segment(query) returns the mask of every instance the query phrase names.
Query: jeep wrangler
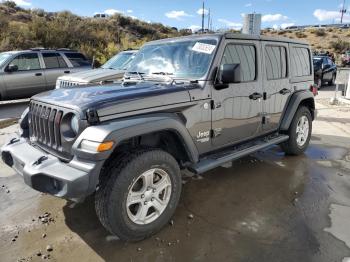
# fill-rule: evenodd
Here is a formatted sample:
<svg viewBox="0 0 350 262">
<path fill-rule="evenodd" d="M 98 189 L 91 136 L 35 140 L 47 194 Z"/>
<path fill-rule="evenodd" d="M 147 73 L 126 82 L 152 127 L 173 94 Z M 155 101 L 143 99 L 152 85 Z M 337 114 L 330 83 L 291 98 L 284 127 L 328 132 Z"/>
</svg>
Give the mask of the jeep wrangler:
<svg viewBox="0 0 350 262">
<path fill-rule="evenodd" d="M 32 97 L 29 108 L 24 112 L 20 122 L 20 137 L 14 138 L 1 149 L 2 160 L 23 177 L 25 183 L 36 190 L 71 200 L 80 201 L 90 195 L 94 195 L 97 215 L 106 229 L 125 241 L 139 241 L 152 235 L 166 225 L 173 215 L 180 198 L 182 185 L 181 170 L 186 169 L 198 174 L 220 166 L 228 166 L 234 160 L 270 146 L 280 144 L 283 151 L 289 155 L 303 154 L 309 144 L 315 112 L 312 59 L 310 48 L 306 43 L 289 39 L 226 33 L 200 35 L 154 41 L 144 45 L 133 60 L 122 82 L 111 85 L 51 90 Z"/>
</svg>

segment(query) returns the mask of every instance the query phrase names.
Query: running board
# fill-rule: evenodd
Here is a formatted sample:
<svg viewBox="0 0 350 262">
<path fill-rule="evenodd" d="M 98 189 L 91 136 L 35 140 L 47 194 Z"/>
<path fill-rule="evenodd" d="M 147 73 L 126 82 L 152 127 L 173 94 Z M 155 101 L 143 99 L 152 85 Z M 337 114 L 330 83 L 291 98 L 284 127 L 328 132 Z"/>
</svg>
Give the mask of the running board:
<svg viewBox="0 0 350 262">
<path fill-rule="evenodd" d="M 274 145 L 279 144 L 288 140 L 290 136 L 284 135 L 280 135 L 270 139 L 263 139 L 255 142 L 252 146 L 241 149 L 235 149 L 230 151 L 230 150 L 216 154 L 212 156 L 208 156 L 208 157 L 200 161 L 194 165 L 188 167 L 190 171 L 195 172 L 193 173 L 199 174 L 203 173 L 237 159 L 268 147 Z"/>
</svg>

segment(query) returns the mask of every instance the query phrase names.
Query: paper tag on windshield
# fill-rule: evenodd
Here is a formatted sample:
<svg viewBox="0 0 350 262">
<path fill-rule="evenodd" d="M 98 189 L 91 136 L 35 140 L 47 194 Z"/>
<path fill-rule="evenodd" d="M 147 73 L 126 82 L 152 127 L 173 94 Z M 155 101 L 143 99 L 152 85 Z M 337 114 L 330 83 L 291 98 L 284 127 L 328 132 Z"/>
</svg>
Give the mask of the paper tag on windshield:
<svg viewBox="0 0 350 262">
<path fill-rule="evenodd" d="M 212 53 L 214 50 L 216 46 L 215 45 L 207 44 L 198 42 L 193 46 L 192 50 L 198 52 L 209 54 L 213 54 Z"/>
</svg>

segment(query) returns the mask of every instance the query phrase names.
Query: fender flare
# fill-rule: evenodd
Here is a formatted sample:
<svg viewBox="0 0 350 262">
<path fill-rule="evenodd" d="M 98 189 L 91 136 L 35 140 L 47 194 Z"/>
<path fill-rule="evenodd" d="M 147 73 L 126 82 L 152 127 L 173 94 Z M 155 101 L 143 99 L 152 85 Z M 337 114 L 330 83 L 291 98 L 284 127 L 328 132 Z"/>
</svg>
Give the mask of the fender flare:
<svg viewBox="0 0 350 262">
<path fill-rule="evenodd" d="M 280 130 L 284 131 L 288 130 L 291 123 L 296 112 L 301 104 L 305 102 L 310 105 L 311 113 L 314 120 L 315 116 L 315 104 L 314 97 L 313 93 L 308 91 L 309 90 L 303 90 L 297 92 L 292 95 L 291 96 L 284 111 L 280 126 Z"/>
<path fill-rule="evenodd" d="M 72 148 L 73 153 L 78 157 L 95 161 L 106 160 L 117 147 L 124 141 L 131 138 L 156 132 L 163 131 L 172 131 L 180 138 L 190 161 L 194 163 L 198 162 L 199 154 L 197 149 L 183 121 L 179 116 L 169 113 L 164 113 L 162 114 L 145 115 L 121 119 L 116 121 L 103 123 L 97 126 L 91 126 L 85 129 L 75 142 Z M 83 139 L 99 142 L 110 141 L 114 141 L 115 143 L 112 150 L 102 153 L 97 153 L 93 154 L 90 152 L 85 152 L 78 148 Z"/>
</svg>

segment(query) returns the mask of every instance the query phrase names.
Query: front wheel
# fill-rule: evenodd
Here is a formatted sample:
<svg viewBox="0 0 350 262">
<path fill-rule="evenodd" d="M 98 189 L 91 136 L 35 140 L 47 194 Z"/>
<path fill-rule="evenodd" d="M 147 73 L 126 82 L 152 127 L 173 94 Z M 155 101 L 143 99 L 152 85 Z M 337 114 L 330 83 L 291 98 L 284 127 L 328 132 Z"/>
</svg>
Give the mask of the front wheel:
<svg viewBox="0 0 350 262">
<path fill-rule="evenodd" d="M 286 154 L 291 155 L 299 155 L 305 152 L 309 144 L 311 136 L 312 130 L 312 119 L 310 111 L 307 107 L 301 106 L 297 111 L 288 130 L 289 140 L 280 145 L 281 147 Z"/>
<path fill-rule="evenodd" d="M 147 151 L 139 151 L 123 158 L 116 165 L 110 169 L 96 194 L 95 205 L 97 214 L 101 222 L 111 233 L 116 235 L 121 239 L 125 241 L 138 241 L 148 237 L 160 230 L 165 225 L 166 225 L 174 213 L 180 197 L 182 185 L 179 166 L 176 160 L 169 154 L 161 150 L 149 150 Z"/>
</svg>

